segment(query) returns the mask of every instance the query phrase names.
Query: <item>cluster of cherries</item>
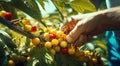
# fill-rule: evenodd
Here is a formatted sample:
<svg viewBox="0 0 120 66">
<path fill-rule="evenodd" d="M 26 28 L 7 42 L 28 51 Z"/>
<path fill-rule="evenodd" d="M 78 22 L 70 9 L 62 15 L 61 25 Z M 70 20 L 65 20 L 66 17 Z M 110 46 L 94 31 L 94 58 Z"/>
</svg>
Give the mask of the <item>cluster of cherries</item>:
<svg viewBox="0 0 120 66">
<path fill-rule="evenodd" d="M 41 40 L 38 38 L 34 38 L 32 39 L 32 43 L 29 45 L 33 45 L 31 46 L 36 45 L 34 46 L 38 45 L 42 45 L 48 49 L 51 53 L 55 55 L 57 52 L 61 52 L 63 54 L 68 54 L 73 55 L 75 52 L 77 47 L 73 46 L 73 45 L 68 43 L 66 40 L 66 34 L 63 34 L 65 33 L 59 30 L 58 31 L 55 29 L 46 28 L 45 30 L 44 28 L 44 32 L 43 37 L 46 41 L 46 42 L 39 41 Z"/>
<path fill-rule="evenodd" d="M 0 12 L 0 16 L 6 18 L 7 20 L 11 20 L 12 18 L 12 13 L 11 12 L 1 11 Z"/>
<path fill-rule="evenodd" d="M 30 20 L 26 18 L 22 19 L 21 21 L 24 26 L 24 30 L 28 32 L 33 32 L 37 31 L 37 27 L 36 26 L 32 26 L 30 23 Z M 0 16 L 10 21 L 12 20 L 12 16 L 13 16 L 11 12 L 1 11 L 0 12 Z M 16 23 L 17 19 L 16 21 L 14 20 L 13 24 L 16 25 L 19 23 L 17 21 Z"/>
<path fill-rule="evenodd" d="M 30 49 L 31 48 L 35 47 L 39 45 L 45 47 L 54 55 L 57 53 L 67 54 L 76 56 L 80 61 L 84 62 L 88 62 L 89 60 L 98 63 L 96 62 L 101 62 L 99 61 L 100 59 L 100 55 L 99 57 L 92 54 L 90 53 L 94 53 L 89 51 L 90 50 L 84 51 L 83 49 L 83 51 L 78 49 L 78 47 L 74 45 L 69 43 L 66 41 L 66 37 L 67 35 L 62 31 L 55 29 L 49 28 L 45 28 L 43 32 L 43 37 L 45 40 L 45 42 L 41 41 L 39 38 L 35 38 L 31 39 L 30 45 Z M 21 22 L 23 25 L 23 27 L 24 31 L 29 32 L 36 32 L 38 30 L 37 27 L 38 26 L 32 26 L 32 24 L 31 24 L 29 19 L 25 18 L 21 20 Z M 11 12 L 1 11 L 0 12 L 0 16 L 6 18 L 8 20 L 12 20 L 12 14 Z M 13 54 L 14 55 L 11 55 L 12 60 L 9 60 L 9 64 L 13 64 L 12 66 L 16 65 L 15 64 L 13 60 L 17 61 L 16 60 L 16 59 L 13 58 L 18 58 L 17 55 Z M 29 60 L 29 57 L 27 58 L 24 56 L 19 56 L 22 58 L 18 61 L 25 62 L 28 58 Z"/>
</svg>

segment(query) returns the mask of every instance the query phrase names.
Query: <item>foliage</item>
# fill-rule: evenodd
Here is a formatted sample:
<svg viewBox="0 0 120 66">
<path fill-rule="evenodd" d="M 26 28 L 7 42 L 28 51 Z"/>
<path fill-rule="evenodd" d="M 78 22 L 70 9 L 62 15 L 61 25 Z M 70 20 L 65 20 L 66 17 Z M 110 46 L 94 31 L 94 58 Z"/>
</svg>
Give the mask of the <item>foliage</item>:
<svg viewBox="0 0 120 66">
<path fill-rule="evenodd" d="M 31 53 L 30 54 L 31 58 L 27 65 L 27 66 L 56 66 L 54 58 L 54 56 L 49 52 L 48 51 L 45 47 L 41 48 L 40 47 L 36 47 L 31 49 Z M 33 64 L 34 64 L 35 65 L 33 65 Z"/>
<path fill-rule="evenodd" d="M 55 55 L 55 59 L 57 63 L 57 66 L 82 66 L 82 64 L 77 60 L 75 56 L 70 56 L 72 55 L 58 53 L 58 54 Z M 70 60 L 70 61 L 69 62 L 69 60 Z"/>
<path fill-rule="evenodd" d="M 96 7 L 88 0 L 51 0 L 51 1 L 55 7 L 56 7 L 56 9 L 53 13 L 49 13 L 46 15 L 42 15 L 42 10 L 43 9 L 44 10 L 46 9 L 46 3 L 48 4 L 50 1 L 48 0 L 0 0 L 0 10 L 2 10 L 12 12 L 13 15 L 12 20 L 17 19 L 30 18 L 32 22 L 30 23 L 33 25 L 35 25 L 40 28 L 37 29 L 39 29 L 35 34 L 39 35 L 43 34 L 43 28 L 50 27 L 50 28 L 54 28 L 58 29 L 60 26 L 60 25 L 64 23 L 66 18 L 71 15 L 74 15 L 80 13 L 87 13 L 96 11 Z M 0 37 L 1 41 L 0 40 L 0 64 L 5 64 L 4 66 L 8 63 L 5 62 L 8 61 L 12 55 L 12 53 L 16 53 L 19 57 L 23 56 L 28 57 L 29 54 L 30 56 L 30 60 L 27 62 L 21 62 L 19 63 L 25 63 L 21 66 L 25 65 L 23 66 L 80 66 L 84 64 L 79 63 L 81 62 L 77 60 L 77 58 L 71 55 L 58 53 L 55 56 L 44 47 L 38 46 L 31 48 L 28 47 L 30 47 L 30 43 L 31 41 L 29 37 L 25 37 L 26 33 L 30 35 L 32 35 L 28 33 L 30 32 L 23 32 L 20 36 L 21 32 L 17 31 L 17 33 L 13 31 L 9 30 L 9 28 L 5 28 L 7 27 L 6 26 L 0 25 L 0 27 L 4 27 L 5 27 L 4 30 L 2 30 L 2 28 L 0 28 L 1 29 L 0 33 Z M 106 53 L 106 46 L 100 41 L 96 41 L 91 44 L 97 44 L 92 46 L 96 46 L 93 48 L 93 50 L 97 48 L 96 47 L 101 47 Z M 24 26 L 20 24 L 21 20 L 19 20 L 19 24 L 21 26 L 19 27 Z M 20 64 L 18 63 L 20 62 L 16 62 L 16 66 Z M 84 46 L 85 50 L 84 48 L 85 51 L 86 49 L 88 47 Z M 7 46 L 7 49 L 4 49 L 4 47 L 6 48 Z M 41 7 L 43 8 L 41 10 L 40 6 Z M 4 53 L 7 52 L 8 52 L 8 54 Z M 6 56 L 4 55 L 8 55 L 8 57 Z M 3 61 L 1 61 L 1 60 L 5 60 Z M 24 44 L 26 45 L 21 45 Z M 28 50 L 30 49 L 30 51 Z M 20 59 L 18 60 L 20 61 Z M 3 65 L 0 65 L 1 66 Z"/>
</svg>

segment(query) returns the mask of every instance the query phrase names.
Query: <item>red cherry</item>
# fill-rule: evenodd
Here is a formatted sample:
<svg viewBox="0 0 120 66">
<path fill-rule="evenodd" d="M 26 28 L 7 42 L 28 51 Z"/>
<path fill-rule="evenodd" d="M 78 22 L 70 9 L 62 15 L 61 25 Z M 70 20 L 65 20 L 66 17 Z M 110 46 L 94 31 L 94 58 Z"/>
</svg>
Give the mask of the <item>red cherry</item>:
<svg viewBox="0 0 120 66">
<path fill-rule="evenodd" d="M 6 20 L 11 20 L 12 18 L 12 13 L 11 12 L 7 12 L 4 14 L 4 18 L 8 19 Z"/>
<path fill-rule="evenodd" d="M 37 26 L 32 26 L 31 31 L 33 32 L 37 31 Z"/>
<path fill-rule="evenodd" d="M 78 50 L 78 46 L 76 45 L 74 46 L 75 50 Z"/>
<path fill-rule="evenodd" d="M 61 53 L 66 54 L 68 53 L 68 48 L 63 48 L 61 47 L 60 49 Z"/>
<path fill-rule="evenodd" d="M 57 38 L 56 37 L 56 35 L 54 34 L 50 34 L 50 40 Z"/>
</svg>

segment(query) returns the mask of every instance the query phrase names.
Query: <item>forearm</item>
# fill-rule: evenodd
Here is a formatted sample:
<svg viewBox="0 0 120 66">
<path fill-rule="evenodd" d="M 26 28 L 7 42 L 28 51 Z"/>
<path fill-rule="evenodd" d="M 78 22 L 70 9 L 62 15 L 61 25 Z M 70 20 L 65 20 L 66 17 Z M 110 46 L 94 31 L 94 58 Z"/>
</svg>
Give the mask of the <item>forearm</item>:
<svg viewBox="0 0 120 66">
<path fill-rule="evenodd" d="M 120 30 L 120 7 L 116 7 L 108 9 L 104 11 L 103 10 L 105 17 L 106 15 L 107 23 L 106 22 L 107 27 L 106 25 L 107 29 L 105 30 Z"/>
</svg>

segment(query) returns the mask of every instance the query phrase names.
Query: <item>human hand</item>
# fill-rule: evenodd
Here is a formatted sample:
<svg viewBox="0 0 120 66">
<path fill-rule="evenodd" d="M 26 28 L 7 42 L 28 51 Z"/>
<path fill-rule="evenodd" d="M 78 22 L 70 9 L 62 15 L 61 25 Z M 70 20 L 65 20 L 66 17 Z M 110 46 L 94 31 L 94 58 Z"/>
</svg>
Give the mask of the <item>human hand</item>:
<svg viewBox="0 0 120 66">
<path fill-rule="evenodd" d="M 75 26 L 78 22 L 79 21 L 81 20 L 80 16 L 83 14 L 78 14 L 80 15 L 74 15 L 68 18 L 66 22 L 60 29 L 66 34 L 68 34 Z"/>
<path fill-rule="evenodd" d="M 72 28 L 73 29 L 67 29 L 65 30 L 66 32 L 69 31 L 69 34 L 67 36 L 67 41 L 71 43 L 76 44 L 79 46 L 86 43 L 87 42 L 91 41 L 93 36 L 96 35 L 103 33 L 106 29 L 106 27 L 104 27 L 108 24 L 106 23 L 107 19 L 106 16 L 102 15 L 104 14 L 98 13 L 97 12 L 95 13 L 85 14 L 80 16 L 77 21 L 73 21 L 73 19 L 67 22 L 67 25 L 64 26 L 67 28 L 72 26 Z M 73 26 L 71 25 L 75 25 Z"/>
</svg>

